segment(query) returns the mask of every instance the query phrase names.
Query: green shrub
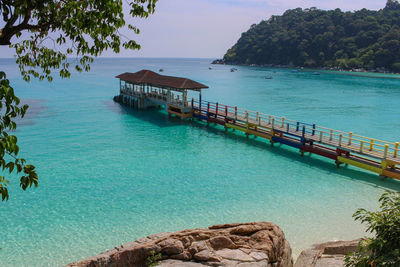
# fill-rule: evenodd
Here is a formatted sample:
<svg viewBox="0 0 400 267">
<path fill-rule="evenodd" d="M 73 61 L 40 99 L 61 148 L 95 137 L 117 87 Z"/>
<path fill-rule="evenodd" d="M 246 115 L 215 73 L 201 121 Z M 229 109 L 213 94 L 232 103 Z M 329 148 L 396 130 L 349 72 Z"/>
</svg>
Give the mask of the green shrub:
<svg viewBox="0 0 400 267">
<path fill-rule="evenodd" d="M 162 258 L 162 257 L 161 253 L 155 254 L 155 251 L 151 251 L 150 253 L 151 255 L 146 259 L 146 263 L 148 267 L 154 267 L 158 265 L 159 264 L 159 260 L 163 259 Z"/>
<path fill-rule="evenodd" d="M 357 251 L 345 258 L 346 267 L 356 266 L 359 267 L 380 266 L 391 267 L 400 267 L 400 192 L 386 192 L 379 198 L 380 206 L 380 210 L 376 212 L 370 212 L 364 209 L 357 210 L 353 215 L 355 219 L 367 224 L 367 232 L 373 233 L 375 236 L 371 238 L 366 238 L 360 241 Z"/>
</svg>

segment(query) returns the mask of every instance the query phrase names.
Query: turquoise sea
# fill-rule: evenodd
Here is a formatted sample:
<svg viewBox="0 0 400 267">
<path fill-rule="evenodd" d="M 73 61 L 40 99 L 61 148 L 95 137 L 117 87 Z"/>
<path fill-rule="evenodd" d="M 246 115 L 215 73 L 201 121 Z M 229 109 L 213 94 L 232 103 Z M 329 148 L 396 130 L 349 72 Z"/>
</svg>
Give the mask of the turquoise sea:
<svg viewBox="0 0 400 267">
<path fill-rule="evenodd" d="M 378 176 L 352 167 L 337 169 L 333 162 L 315 155 L 301 157 L 297 150 L 282 146 L 271 147 L 266 140 L 249 138 L 240 133 L 224 133 L 223 128 L 168 117 L 164 112 L 155 110 L 138 111 L 123 107 L 113 102 L 112 98 L 119 91 L 119 82 L 114 76 L 127 71 L 133 72 L 143 69 L 157 70 L 163 68 L 164 74 L 188 77 L 211 87 L 202 95 L 204 99 L 320 125 L 389 141 L 400 141 L 400 79 L 354 77 L 326 71 L 317 76 L 309 72 L 294 73 L 290 70 L 237 66 L 238 72 L 230 73 L 230 66 L 216 65 L 209 70 L 211 59 L 97 59 L 89 73 L 74 73 L 71 79 L 55 79 L 52 83 L 35 81 L 28 83 L 23 82 L 12 59 L 1 59 L 0 69 L 6 71 L 18 95 L 31 106 L 27 117 L 21 121 L 17 133 L 23 157 L 36 166 L 40 179 L 40 187 L 22 192 L 15 177 L 11 177 L 10 200 L 0 204 L 0 266 L 58 266 L 90 256 L 124 243 L 154 233 L 233 222 L 273 221 L 282 227 L 296 255 L 314 243 L 332 240 L 357 238 L 364 235 L 364 227 L 351 218 L 357 208 L 375 209 L 380 195 L 386 190 L 400 190 L 400 183 L 393 180 L 381 181 Z"/>
</svg>

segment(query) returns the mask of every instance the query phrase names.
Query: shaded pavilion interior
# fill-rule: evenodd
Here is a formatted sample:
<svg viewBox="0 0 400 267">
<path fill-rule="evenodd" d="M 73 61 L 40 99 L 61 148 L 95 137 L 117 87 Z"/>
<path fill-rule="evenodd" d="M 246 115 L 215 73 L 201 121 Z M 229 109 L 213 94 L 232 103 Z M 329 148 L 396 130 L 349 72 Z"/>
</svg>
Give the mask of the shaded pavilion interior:
<svg viewBox="0 0 400 267">
<path fill-rule="evenodd" d="M 116 76 L 120 81 L 120 95 L 122 98 L 123 103 L 136 107 L 140 109 L 156 106 L 164 106 L 169 114 L 173 114 L 183 118 L 188 117 L 192 112 L 191 102 L 188 101 L 188 91 L 194 91 L 199 93 L 199 99 L 201 99 L 201 90 L 209 87 L 207 86 L 187 78 L 185 78 L 161 75 L 149 70 L 142 70 L 133 74 L 128 72 Z"/>
</svg>

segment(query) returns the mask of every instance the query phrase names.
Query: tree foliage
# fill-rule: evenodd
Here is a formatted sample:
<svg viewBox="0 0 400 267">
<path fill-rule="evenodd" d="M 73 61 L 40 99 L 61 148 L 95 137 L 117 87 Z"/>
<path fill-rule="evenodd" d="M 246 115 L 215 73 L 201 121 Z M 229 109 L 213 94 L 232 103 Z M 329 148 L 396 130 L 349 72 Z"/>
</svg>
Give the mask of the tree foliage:
<svg viewBox="0 0 400 267">
<path fill-rule="evenodd" d="M 364 9 L 354 12 L 343 12 L 339 9 L 326 11 L 313 8 L 303 9 L 299 8 L 286 11 L 282 16 L 273 16 L 269 19 L 251 27 L 247 32 L 243 33 L 238 42 L 224 55 L 224 62 L 232 64 L 259 64 L 292 65 L 310 67 L 336 67 L 345 69 L 354 68 L 361 68 L 370 69 L 383 68 L 394 71 L 399 71 L 400 63 L 400 2 L 393 0 L 388 0 L 386 7 L 378 11 Z"/>
<path fill-rule="evenodd" d="M 362 240 L 359 245 L 358 249 L 354 254 L 347 256 L 345 260 L 347 267 L 355 266 L 360 267 L 380 266 L 395 267 L 400 266 L 400 192 L 385 192 L 378 201 L 381 203 L 379 212 L 369 212 L 364 209 L 360 209 L 354 213 L 353 217 L 357 220 L 368 225 L 367 231 L 376 235 L 372 238 L 367 238 Z"/>
<path fill-rule="evenodd" d="M 6 168 L 11 174 L 14 170 L 18 173 L 24 172 L 24 174 L 20 179 L 20 185 L 23 190 L 33 185 L 37 186 L 38 182 L 38 176 L 35 171 L 35 167 L 31 165 L 25 165 L 26 161 L 21 158 L 17 158 L 19 151 L 19 147 L 17 144 L 17 137 L 8 133 L 16 129 L 16 124 L 15 119 L 18 117 L 23 117 L 28 107 L 27 105 L 21 106 L 19 98 L 15 96 L 12 88 L 11 88 L 4 72 L 0 72 L 0 107 L 1 111 L 0 120 L 0 165 L 4 171 Z M 9 196 L 7 186 L 10 182 L 4 176 L 0 176 L 0 193 L 3 201 L 8 199 Z"/>
<path fill-rule="evenodd" d="M 64 78 L 71 76 L 70 67 L 80 72 L 90 70 L 90 64 L 94 59 L 108 49 L 116 53 L 120 52 L 121 47 L 128 49 L 140 49 L 140 45 L 133 40 L 120 33 L 119 30 L 125 26 L 134 34 L 139 34 L 139 29 L 131 24 L 126 25 L 124 12 L 128 11 L 130 17 L 146 18 L 154 12 L 156 0 L 137 0 L 129 1 L 115 0 L 111 1 L 95 0 L 78 1 L 74 0 L 1 0 L 0 7 L 3 27 L 0 31 L 0 45 L 7 45 L 15 49 L 16 60 L 24 80 L 28 81 L 33 77 L 43 80 L 53 81 L 52 72 L 57 69 L 60 76 Z M 25 160 L 17 158 L 19 151 L 16 136 L 9 134 L 17 128 L 15 119 L 23 117 L 28 108 L 27 104 L 22 106 L 4 72 L 0 72 L 0 166 L 10 172 L 25 173 L 20 178 L 20 185 L 23 190 L 33 185 L 38 186 L 38 176 L 35 171 L 35 167 L 27 164 Z M 7 200 L 9 196 L 7 187 L 9 182 L 5 177 L 0 176 L 0 193 L 3 200 Z M 66 57 L 77 57 L 73 64 Z M 123 10 L 123 4 L 128 7 Z"/>
</svg>

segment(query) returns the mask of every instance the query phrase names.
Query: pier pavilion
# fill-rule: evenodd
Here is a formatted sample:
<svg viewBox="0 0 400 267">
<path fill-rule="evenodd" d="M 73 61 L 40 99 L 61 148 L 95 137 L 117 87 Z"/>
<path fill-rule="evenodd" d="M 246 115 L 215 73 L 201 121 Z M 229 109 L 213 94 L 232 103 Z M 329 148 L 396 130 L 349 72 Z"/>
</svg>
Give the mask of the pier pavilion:
<svg viewBox="0 0 400 267">
<path fill-rule="evenodd" d="M 123 103 L 139 109 L 143 109 L 156 106 L 164 106 L 168 114 L 172 114 L 182 118 L 191 118 L 193 113 L 192 102 L 188 100 L 188 91 L 194 91 L 199 93 L 199 99 L 201 99 L 201 90 L 208 88 L 208 86 L 186 78 L 161 75 L 149 70 L 142 70 L 135 73 L 130 73 L 126 72 L 115 77 L 120 80 L 120 101 Z"/>
</svg>

